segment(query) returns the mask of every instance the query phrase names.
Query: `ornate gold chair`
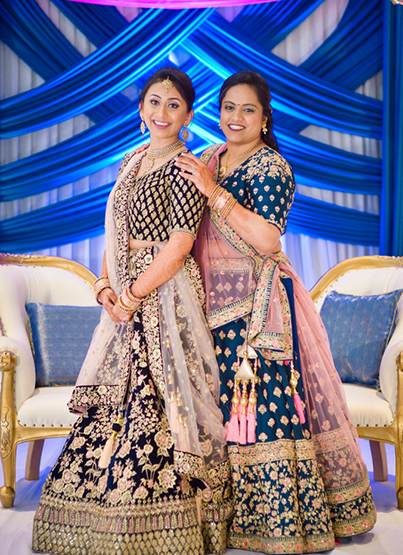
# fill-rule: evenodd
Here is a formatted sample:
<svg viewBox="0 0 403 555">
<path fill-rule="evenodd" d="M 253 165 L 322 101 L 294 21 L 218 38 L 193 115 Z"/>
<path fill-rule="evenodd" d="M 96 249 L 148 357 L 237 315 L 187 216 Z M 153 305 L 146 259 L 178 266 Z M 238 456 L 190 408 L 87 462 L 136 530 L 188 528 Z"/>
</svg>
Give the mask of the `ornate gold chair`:
<svg viewBox="0 0 403 555">
<path fill-rule="evenodd" d="M 379 371 L 380 391 L 362 385 L 346 383 L 344 387 L 348 406 L 360 437 L 369 440 L 374 464 L 374 479 L 380 481 L 387 480 L 386 456 L 384 443 L 394 444 L 396 455 L 396 489 L 398 508 L 403 510 L 403 300 L 398 304 L 397 322 L 396 327 L 383 355 Z M 373 256 L 348 259 L 329 270 L 317 283 L 311 291 L 311 296 L 319 311 L 326 296 L 331 290 L 350 295 L 377 295 L 403 288 L 403 258 Z"/>
<path fill-rule="evenodd" d="M 40 460 L 44 438 L 66 437 L 76 418 L 67 410 L 67 404 L 74 386 L 42 387 L 35 387 L 35 367 L 27 327 L 27 315 L 25 307 L 26 303 L 35 302 L 49 305 L 80 306 L 96 306 L 92 289 L 96 276 L 85 267 L 73 261 L 54 257 L 7 255 L 0 253 L 0 369 L 2 373 L 1 401 L 0 406 L 0 447 L 4 478 L 4 486 L 0 488 L 0 499 L 4 508 L 13 507 L 15 492 L 15 476 L 16 448 L 19 443 L 30 442 L 26 465 L 26 480 L 38 480 Z"/>
</svg>

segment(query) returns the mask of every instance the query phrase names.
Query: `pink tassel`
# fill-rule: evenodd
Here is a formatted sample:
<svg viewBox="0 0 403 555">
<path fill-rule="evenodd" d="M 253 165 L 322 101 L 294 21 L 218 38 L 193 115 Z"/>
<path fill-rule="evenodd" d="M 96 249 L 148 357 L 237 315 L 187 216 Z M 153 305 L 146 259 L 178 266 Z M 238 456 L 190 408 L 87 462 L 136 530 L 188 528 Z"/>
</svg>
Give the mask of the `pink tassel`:
<svg viewBox="0 0 403 555">
<path fill-rule="evenodd" d="M 301 399 L 298 393 L 295 393 L 293 396 L 294 400 L 294 404 L 301 424 L 304 424 L 306 421 L 302 405 Z"/>
<path fill-rule="evenodd" d="M 242 413 L 240 416 L 240 426 L 239 443 L 243 445 L 247 444 L 247 415 Z"/>
<path fill-rule="evenodd" d="M 103 469 L 108 468 L 109 465 L 111 460 L 112 455 L 114 451 L 115 445 L 115 441 L 113 437 L 110 437 L 107 441 L 105 445 L 98 463 L 99 468 Z"/>
<path fill-rule="evenodd" d="M 247 435 L 247 439 L 248 443 L 256 443 L 256 418 L 255 405 L 250 405 L 249 403 L 247 419 L 248 424 Z"/>
<path fill-rule="evenodd" d="M 103 469 L 108 468 L 115 448 L 117 434 L 121 431 L 121 423 L 123 416 L 123 409 L 120 409 L 119 411 L 117 420 L 113 423 L 112 428 L 112 433 L 105 445 L 98 463 L 99 468 Z"/>
<path fill-rule="evenodd" d="M 227 430 L 226 435 L 226 440 L 229 441 L 239 443 L 239 433 L 238 418 L 237 409 L 234 405 L 233 408 Z"/>
</svg>

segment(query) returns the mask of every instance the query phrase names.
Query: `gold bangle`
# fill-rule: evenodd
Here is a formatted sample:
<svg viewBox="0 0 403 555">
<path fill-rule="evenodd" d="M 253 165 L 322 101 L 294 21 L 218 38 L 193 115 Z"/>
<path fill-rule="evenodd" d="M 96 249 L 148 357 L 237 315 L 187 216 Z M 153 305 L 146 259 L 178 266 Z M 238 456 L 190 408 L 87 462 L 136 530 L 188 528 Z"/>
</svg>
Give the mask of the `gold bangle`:
<svg viewBox="0 0 403 555">
<path fill-rule="evenodd" d="M 131 285 L 127 287 L 125 291 L 130 301 L 131 300 L 133 302 L 142 302 L 146 299 L 146 295 L 145 297 L 137 297 L 132 293 L 131 289 Z"/>
<path fill-rule="evenodd" d="M 96 279 L 93 285 L 94 290 L 96 289 L 96 285 L 100 282 L 104 280 L 106 280 L 109 285 L 110 283 L 110 281 L 108 276 L 101 276 L 97 279 Z"/>
<path fill-rule="evenodd" d="M 237 200 L 233 197 L 229 199 L 228 199 L 223 209 L 221 210 L 220 215 L 223 219 L 226 219 L 231 211 L 234 207 L 237 202 Z"/>
<path fill-rule="evenodd" d="M 118 299 L 118 304 L 122 311 L 126 312 L 124 313 L 133 314 L 136 310 L 137 309 L 132 309 L 125 306 L 122 301 L 121 296 L 119 296 Z"/>
<path fill-rule="evenodd" d="M 128 289 L 124 290 L 120 296 L 122 304 L 126 307 L 133 310 L 136 310 L 141 303 L 138 301 L 134 301 L 136 302 L 131 301 L 127 294 L 127 290 Z"/>
<path fill-rule="evenodd" d="M 207 201 L 207 204 L 211 209 L 216 199 L 221 193 L 224 189 L 219 185 L 216 185 Z"/>
<path fill-rule="evenodd" d="M 105 285 L 100 287 L 94 291 L 95 297 L 96 302 L 101 306 L 103 306 L 103 303 L 99 300 L 99 296 L 102 291 L 109 288 L 109 289 L 113 289 L 109 286 L 111 285 Z"/>
</svg>

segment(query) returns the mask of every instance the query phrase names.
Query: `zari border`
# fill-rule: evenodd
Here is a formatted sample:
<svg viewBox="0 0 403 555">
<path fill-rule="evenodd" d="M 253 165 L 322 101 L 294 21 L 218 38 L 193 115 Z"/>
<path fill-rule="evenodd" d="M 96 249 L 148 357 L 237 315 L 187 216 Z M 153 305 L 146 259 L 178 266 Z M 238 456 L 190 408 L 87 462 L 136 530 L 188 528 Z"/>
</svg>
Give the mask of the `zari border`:
<svg viewBox="0 0 403 555">
<path fill-rule="evenodd" d="M 253 294 L 252 294 L 237 301 L 209 312 L 207 315 L 207 320 L 210 330 L 213 330 L 230 322 L 246 316 L 251 313 L 253 304 Z"/>
<path fill-rule="evenodd" d="M 130 553 L 134 555 L 146 555 L 187 553 L 189 555 L 200 555 L 204 553 L 202 535 L 197 520 L 196 502 L 193 496 L 181 499 L 166 498 L 165 500 L 136 500 L 136 506 L 101 506 L 95 502 L 81 501 L 83 502 L 63 501 L 48 495 L 43 495 L 34 521 L 33 552 L 61 554 L 69 553 L 79 555 L 111 555 L 112 551 L 118 555 Z"/>
<path fill-rule="evenodd" d="M 195 498 L 191 497 L 182 499 L 148 500 L 137 499 L 131 506 L 121 506 L 101 505 L 96 502 L 80 501 L 67 501 L 48 494 L 43 494 L 36 516 L 36 520 L 50 523 L 55 525 L 60 524 L 67 524 L 74 526 L 85 527 L 98 532 L 137 533 L 168 529 L 180 529 L 197 524 Z"/>
<path fill-rule="evenodd" d="M 119 385 L 92 385 L 88 386 L 82 385 L 84 386 L 76 386 L 68 403 L 69 411 L 75 413 L 81 413 L 88 409 L 90 406 L 107 405 L 115 405 L 118 403 L 119 395 Z"/>
<path fill-rule="evenodd" d="M 315 459 L 315 452 L 312 440 L 300 440 L 284 439 L 265 443 L 258 443 L 243 446 L 239 445 L 229 445 L 228 448 L 231 460 L 233 464 L 244 466 L 253 466 L 259 464 L 263 464 L 281 460 L 306 460 Z"/>
<path fill-rule="evenodd" d="M 304 537 L 278 537 L 268 538 L 256 536 L 239 534 L 231 534 L 229 540 L 228 546 L 241 549 L 246 549 L 252 551 L 258 551 L 267 554 L 290 554 L 313 553 L 333 550 L 335 543 L 333 533 Z"/>
</svg>

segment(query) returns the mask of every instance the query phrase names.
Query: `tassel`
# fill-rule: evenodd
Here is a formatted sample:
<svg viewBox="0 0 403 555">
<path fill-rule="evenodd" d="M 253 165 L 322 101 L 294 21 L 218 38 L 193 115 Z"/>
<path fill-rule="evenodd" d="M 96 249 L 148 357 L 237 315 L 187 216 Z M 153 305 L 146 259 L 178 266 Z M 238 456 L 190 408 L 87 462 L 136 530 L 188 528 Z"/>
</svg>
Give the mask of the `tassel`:
<svg viewBox="0 0 403 555">
<path fill-rule="evenodd" d="M 240 418 L 240 426 L 239 443 L 243 445 L 247 444 L 247 410 L 248 402 L 247 385 L 247 381 L 243 381 L 242 384 L 243 384 L 242 391 L 242 396 L 240 402 L 241 411 Z M 239 414 L 239 408 L 238 411 Z"/>
<path fill-rule="evenodd" d="M 244 445 L 247 443 L 247 415 L 242 413 L 240 417 L 240 429 L 239 440 L 239 444 Z"/>
<path fill-rule="evenodd" d="M 290 385 L 292 389 L 293 398 L 295 407 L 301 424 L 304 424 L 306 421 L 302 405 L 301 399 L 298 393 L 296 388 L 298 384 L 298 379 L 295 375 L 294 365 L 292 361 L 290 361 L 291 371 Z"/>
<path fill-rule="evenodd" d="M 111 436 L 107 441 L 104 447 L 98 464 L 99 468 L 104 469 L 108 467 L 110 463 L 111 458 L 114 451 L 115 445 L 115 439 Z"/>
<path fill-rule="evenodd" d="M 235 380 L 234 390 L 234 394 L 232 400 L 232 406 L 231 415 L 226 434 L 226 440 L 229 441 L 239 443 L 239 435 L 238 416 L 239 418 L 238 411 L 238 407 L 240 403 L 239 392 L 239 386 L 237 380 Z"/>
<path fill-rule="evenodd" d="M 105 445 L 98 463 L 98 467 L 102 469 L 108 468 L 109 464 L 110 464 L 111 458 L 114 452 L 116 443 L 116 438 L 118 433 L 122 428 L 121 424 L 122 416 L 122 409 L 120 409 L 117 419 L 112 426 L 112 433 L 110 437 L 107 441 Z"/>
<path fill-rule="evenodd" d="M 302 405 L 301 399 L 298 393 L 294 393 L 296 394 L 293 394 L 294 404 L 301 423 L 303 425 L 306 421 Z"/>
<path fill-rule="evenodd" d="M 247 438 L 248 443 L 256 443 L 256 425 L 257 417 L 256 413 L 257 397 L 255 387 L 255 381 L 251 381 L 251 391 L 249 397 L 248 413 L 247 418 L 248 423 Z"/>
</svg>

